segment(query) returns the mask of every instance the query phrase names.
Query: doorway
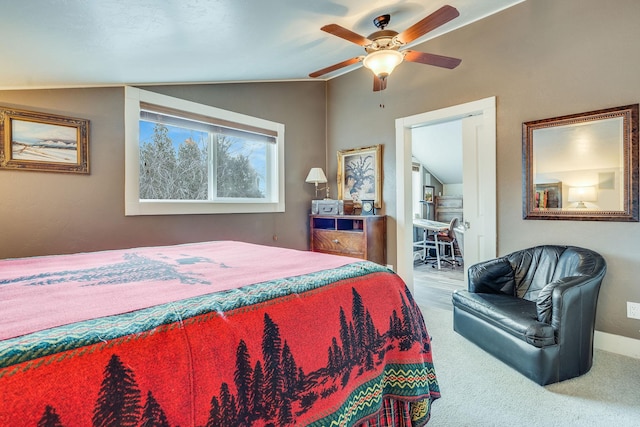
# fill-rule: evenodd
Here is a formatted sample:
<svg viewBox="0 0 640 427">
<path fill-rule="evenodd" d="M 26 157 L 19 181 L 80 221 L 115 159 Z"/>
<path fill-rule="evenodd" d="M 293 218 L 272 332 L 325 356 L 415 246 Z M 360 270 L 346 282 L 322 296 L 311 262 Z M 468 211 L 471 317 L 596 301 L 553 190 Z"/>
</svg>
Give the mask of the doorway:
<svg viewBox="0 0 640 427">
<path fill-rule="evenodd" d="M 463 118 L 411 128 L 412 148 L 412 175 L 413 179 L 412 200 L 414 218 L 450 225 L 456 217 L 459 230 L 463 221 L 463 167 L 462 130 Z M 414 297 L 419 304 L 451 310 L 451 295 L 454 291 L 465 287 L 464 278 L 463 233 L 427 229 L 420 227 L 414 227 L 414 242 L 424 242 L 413 248 L 413 279 Z M 425 239 L 431 239 L 434 234 L 438 234 L 438 240 L 447 240 L 455 235 L 454 245 L 445 244 L 436 248 L 431 246 L 423 247 Z"/>
<path fill-rule="evenodd" d="M 413 291 L 413 211 L 411 197 L 412 179 L 411 175 L 412 129 L 418 127 L 459 119 L 466 123 L 463 127 L 463 185 L 465 236 L 464 249 L 467 266 L 496 256 L 496 162 L 495 158 L 496 130 L 495 96 L 477 101 L 397 119 L 396 126 L 397 217 L 397 272 Z"/>
</svg>

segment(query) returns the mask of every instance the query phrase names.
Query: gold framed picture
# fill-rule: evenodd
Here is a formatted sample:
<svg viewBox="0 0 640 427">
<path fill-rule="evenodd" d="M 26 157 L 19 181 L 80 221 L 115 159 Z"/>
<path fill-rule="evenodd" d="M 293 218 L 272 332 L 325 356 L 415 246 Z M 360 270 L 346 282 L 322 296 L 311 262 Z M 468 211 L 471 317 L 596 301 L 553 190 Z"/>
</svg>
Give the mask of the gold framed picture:
<svg viewBox="0 0 640 427">
<path fill-rule="evenodd" d="M 48 171 L 85 174 L 89 174 L 88 134 L 89 130 L 89 120 L 0 107 L 0 169 Z"/>
<path fill-rule="evenodd" d="M 382 145 L 376 145 L 367 147 L 337 151 L 338 169 L 337 175 L 338 189 L 338 200 L 354 201 L 354 205 L 360 207 L 361 200 L 374 200 L 374 204 L 376 208 L 381 208 L 382 197 L 381 193 L 382 153 Z"/>
</svg>

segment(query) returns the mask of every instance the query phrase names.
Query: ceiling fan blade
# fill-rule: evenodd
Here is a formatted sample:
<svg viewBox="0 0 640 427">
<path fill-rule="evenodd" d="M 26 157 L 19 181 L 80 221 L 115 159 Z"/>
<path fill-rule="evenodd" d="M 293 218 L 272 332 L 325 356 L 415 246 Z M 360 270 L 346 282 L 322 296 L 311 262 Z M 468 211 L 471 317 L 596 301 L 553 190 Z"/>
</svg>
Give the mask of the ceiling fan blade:
<svg viewBox="0 0 640 427">
<path fill-rule="evenodd" d="M 406 61 L 436 66 L 445 68 L 452 69 L 458 66 L 462 61 L 461 59 L 450 57 L 427 53 L 408 50 L 410 51 L 404 51 L 404 58 Z"/>
<path fill-rule="evenodd" d="M 405 44 L 409 43 L 444 24 L 459 16 L 459 12 L 456 8 L 446 5 L 436 11 L 399 34 L 397 37 L 398 40 Z"/>
<path fill-rule="evenodd" d="M 360 62 L 363 58 L 363 56 L 358 56 L 360 57 L 355 57 L 330 66 L 314 72 L 310 73 L 309 76 L 313 78 L 321 76 L 353 64 Z"/>
<path fill-rule="evenodd" d="M 330 24 L 322 27 L 321 30 L 361 46 L 366 46 L 372 44 L 373 42 L 365 37 L 362 36 L 337 24 Z"/>
<path fill-rule="evenodd" d="M 381 91 L 385 89 L 386 89 L 387 83 L 387 79 L 381 79 L 378 77 L 374 75 L 373 86 L 373 91 Z"/>
</svg>

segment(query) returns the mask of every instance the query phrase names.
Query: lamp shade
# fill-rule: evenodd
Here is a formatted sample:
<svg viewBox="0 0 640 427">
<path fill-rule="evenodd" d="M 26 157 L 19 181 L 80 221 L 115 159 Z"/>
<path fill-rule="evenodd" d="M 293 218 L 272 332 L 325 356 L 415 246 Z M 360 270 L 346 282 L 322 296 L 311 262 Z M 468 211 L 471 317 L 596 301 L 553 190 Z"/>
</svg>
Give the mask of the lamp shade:
<svg viewBox="0 0 640 427">
<path fill-rule="evenodd" d="M 308 174 L 306 178 L 305 182 L 318 184 L 319 183 L 327 183 L 327 179 L 322 169 L 323 168 L 312 168 Z"/>
<path fill-rule="evenodd" d="M 382 79 L 386 78 L 395 68 L 398 65 L 402 62 L 404 58 L 403 54 L 396 50 L 384 49 L 385 50 L 380 50 L 369 53 L 363 60 L 363 65 L 371 70 L 378 77 Z"/>
<path fill-rule="evenodd" d="M 577 202 L 575 207 L 583 209 L 588 207 L 583 202 L 592 202 L 597 201 L 597 192 L 595 186 L 586 186 L 584 187 L 569 187 L 568 198 L 568 202 Z"/>
<path fill-rule="evenodd" d="M 568 194 L 568 202 L 582 202 L 586 201 L 590 202 L 597 201 L 597 192 L 595 186 L 588 186 L 584 187 L 570 187 Z"/>
</svg>

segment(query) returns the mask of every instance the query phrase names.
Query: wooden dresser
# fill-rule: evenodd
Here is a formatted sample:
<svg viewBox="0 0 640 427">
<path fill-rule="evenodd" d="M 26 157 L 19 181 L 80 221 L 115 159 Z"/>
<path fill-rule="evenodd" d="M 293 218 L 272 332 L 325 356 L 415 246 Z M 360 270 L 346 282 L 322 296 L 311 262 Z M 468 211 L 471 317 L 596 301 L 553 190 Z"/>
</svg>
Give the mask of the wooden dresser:
<svg viewBox="0 0 640 427">
<path fill-rule="evenodd" d="M 310 238 L 312 251 L 348 256 L 372 261 L 382 265 L 386 265 L 386 215 L 310 215 Z"/>
</svg>

